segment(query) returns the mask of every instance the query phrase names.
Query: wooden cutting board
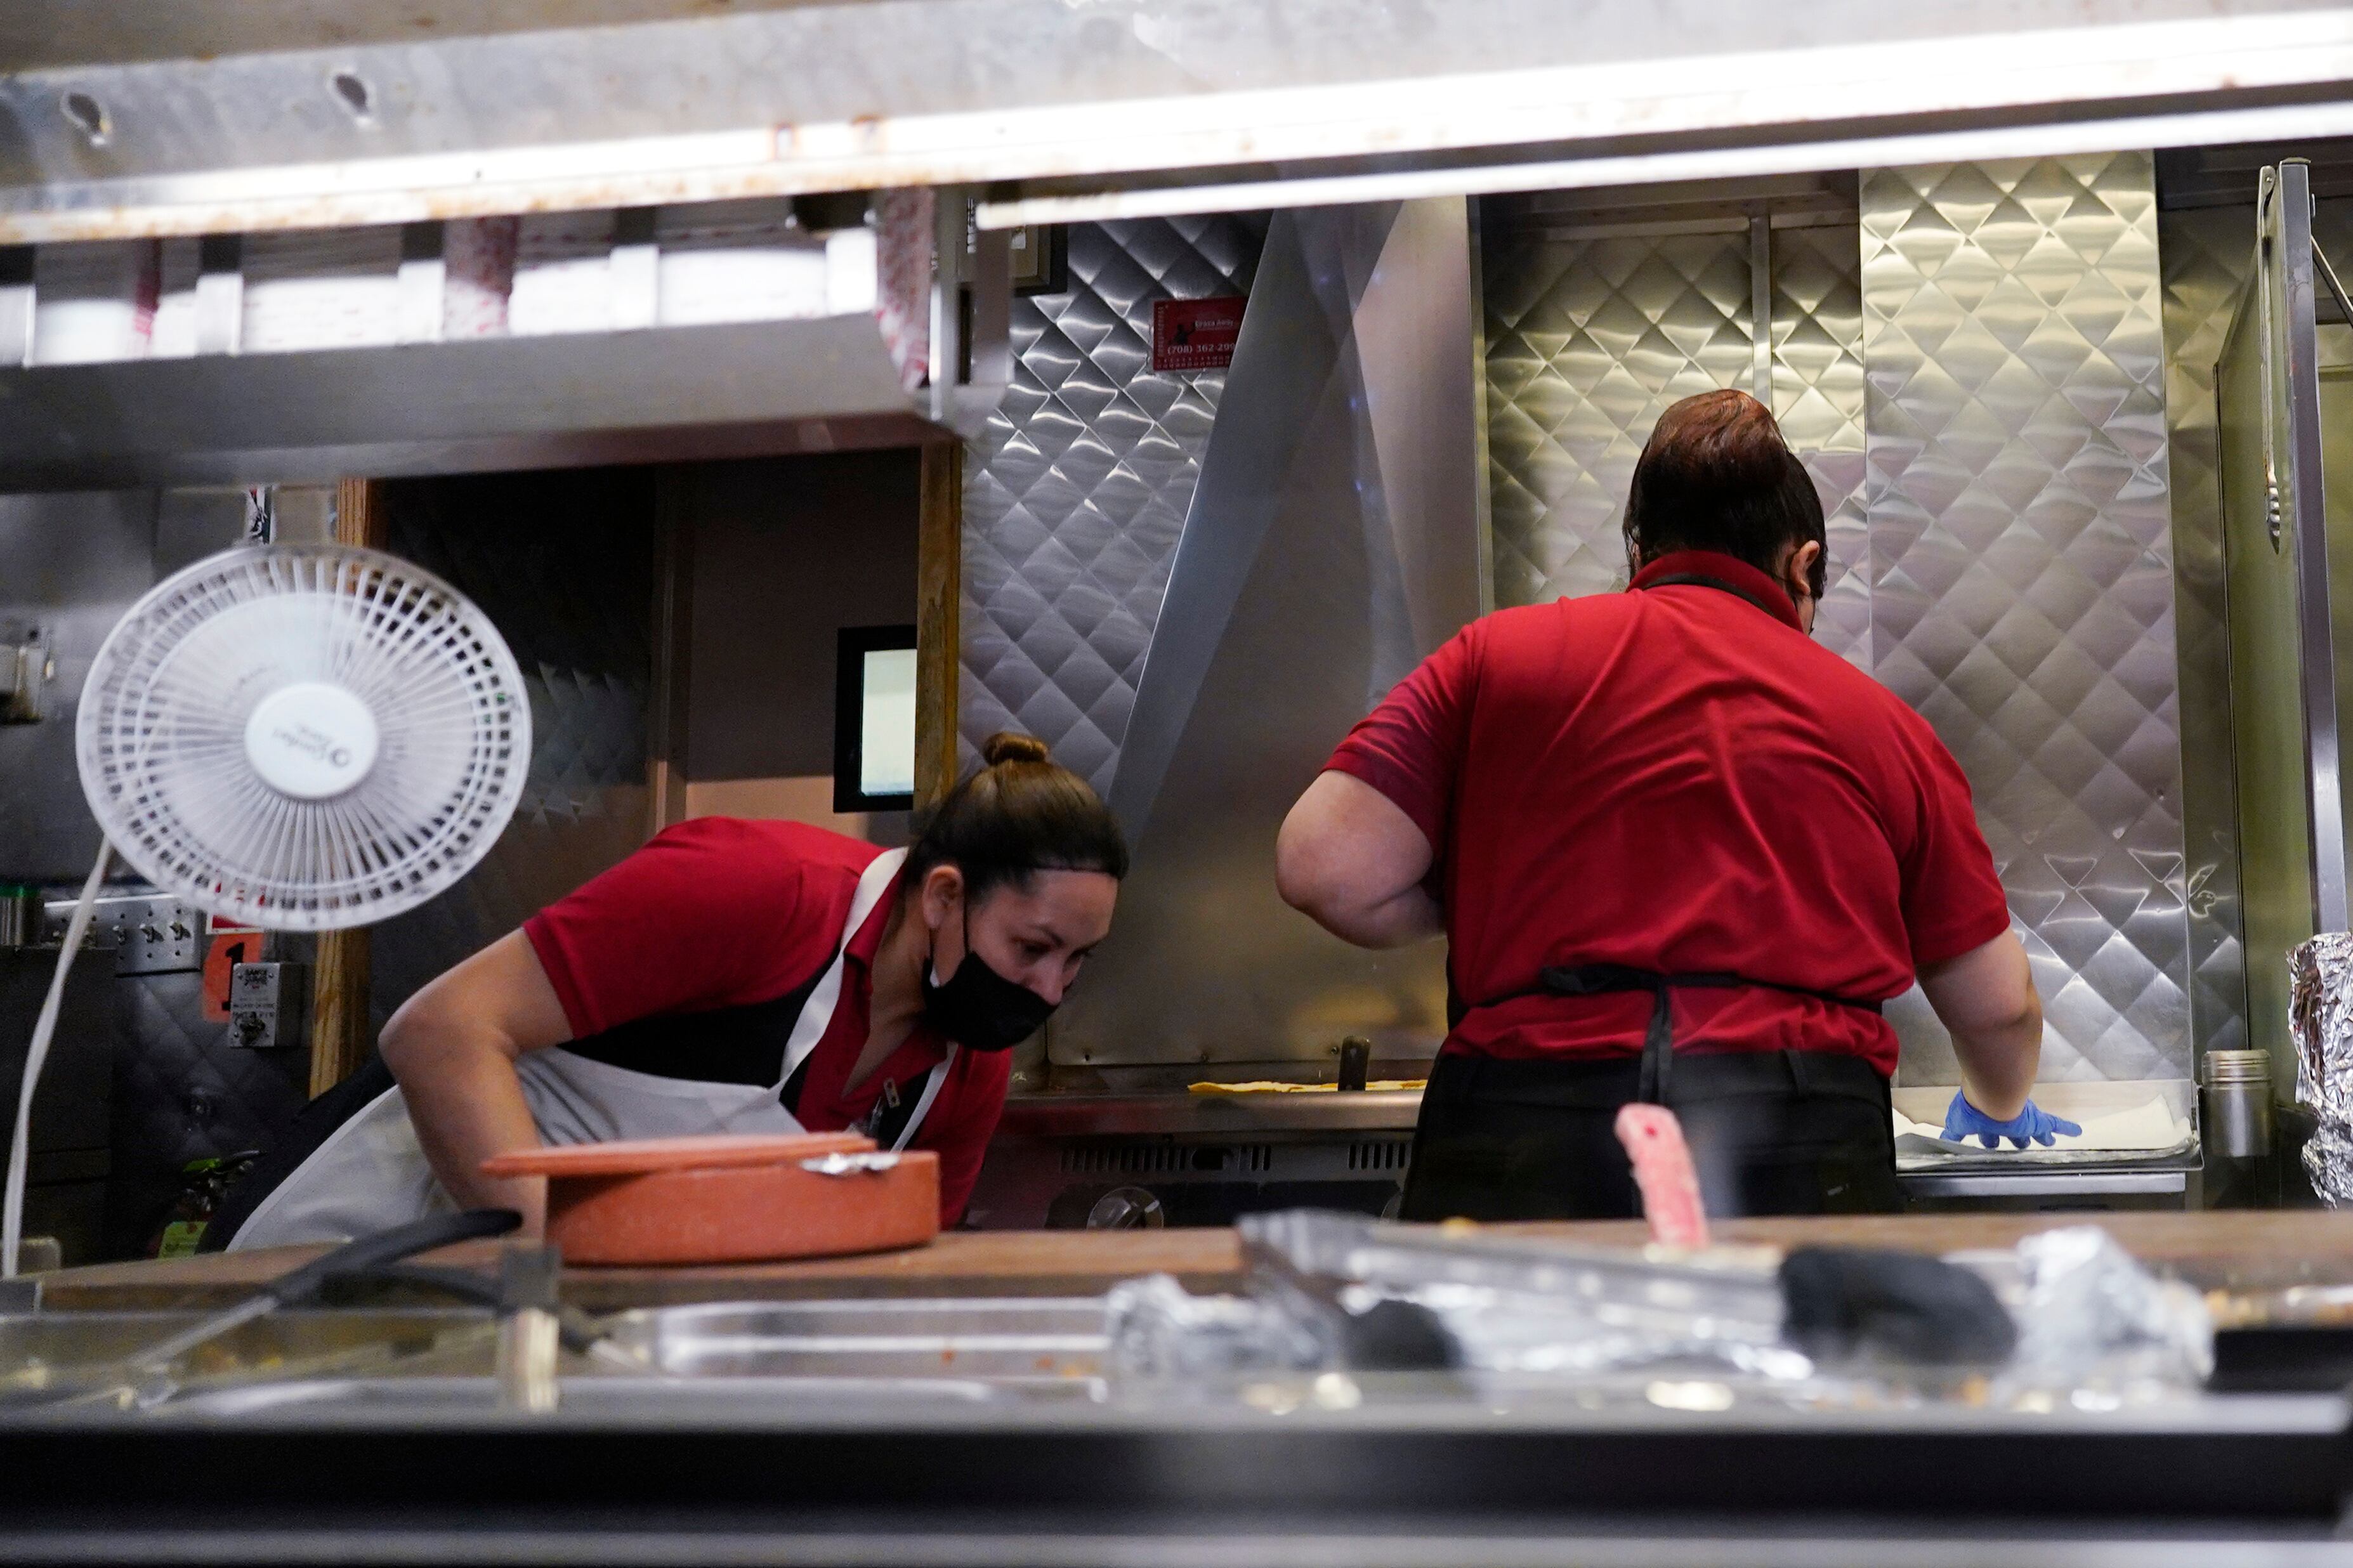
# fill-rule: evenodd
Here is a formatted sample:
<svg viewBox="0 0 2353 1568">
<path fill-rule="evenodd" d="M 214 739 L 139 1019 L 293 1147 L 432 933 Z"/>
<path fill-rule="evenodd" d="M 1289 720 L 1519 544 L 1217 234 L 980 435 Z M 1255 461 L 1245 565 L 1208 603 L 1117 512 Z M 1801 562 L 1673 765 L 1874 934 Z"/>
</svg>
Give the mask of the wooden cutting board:
<svg viewBox="0 0 2353 1568">
<path fill-rule="evenodd" d="M 902 1251 L 775 1264 L 670 1268 L 566 1268 L 562 1288 L 565 1300 L 592 1311 L 714 1300 L 936 1296 L 1055 1296 L 1100 1294 L 1122 1279 L 1155 1272 L 1172 1273 L 1194 1291 L 1236 1290 L 1243 1283 L 1238 1239 L 1228 1228 L 1150 1231 L 1048 1232 L 947 1232 L 929 1245 Z M 46 1310 L 159 1310 L 227 1305 L 253 1293 L 259 1284 L 309 1261 L 326 1248 L 311 1245 L 161 1261 L 101 1265 L 58 1272 L 44 1278 L 42 1302 Z M 502 1243 L 481 1240 L 447 1248 L 418 1261 L 490 1268 Z"/>
<path fill-rule="evenodd" d="M 570 1268 L 564 1277 L 565 1299 L 592 1311 L 711 1300 L 938 1296 L 1042 1296 L 1097 1294 L 1125 1278 L 1167 1271 L 1197 1293 L 1239 1289 L 1244 1279 L 1238 1237 L 1227 1228 L 1156 1231 L 948 1232 L 928 1246 L 902 1252 L 779 1264 L 668 1268 Z M 2149 1265 L 2206 1288 L 2260 1289 L 2303 1282 L 2353 1282 L 2353 1212 L 2232 1211 L 2193 1214 L 2150 1213 L 1852 1216 L 1720 1222 L 1712 1228 L 1724 1242 L 1784 1247 L 1817 1243 L 1936 1252 L 2010 1247 L 2032 1232 L 2081 1224 L 2099 1224 Z M 101 1265 L 44 1276 L 44 1306 L 55 1310 L 153 1310 L 227 1305 L 324 1249 L 310 1246 L 157 1262 Z M 1645 1232 L 1638 1221 L 1496 1226 L 1497 1231 L 1613 1245 L 1639 1245 Z M 500 1243 L 477 1241 L 432 1256 L 431 1261 L 489 1268 Z"/>
</svg>

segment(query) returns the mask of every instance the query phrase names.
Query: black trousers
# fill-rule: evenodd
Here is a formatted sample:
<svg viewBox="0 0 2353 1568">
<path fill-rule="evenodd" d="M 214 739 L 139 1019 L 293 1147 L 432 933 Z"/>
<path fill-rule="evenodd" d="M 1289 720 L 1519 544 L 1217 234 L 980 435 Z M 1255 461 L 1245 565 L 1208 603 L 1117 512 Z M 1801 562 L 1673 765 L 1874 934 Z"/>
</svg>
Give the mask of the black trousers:
<svg viewBox="0 0 2353 1568">
<path fill-rule="evenodd" d="M 1400 1214 L 1408 1220 L 1522 1220 L 1634 1217 L 1642 1214 L 1639 1193 L 1613 1125 L 1618 1109 L 1638 1098 L 1640 1058 L 1591 1062 L 1512 1061 L 1449 1055 L 1439 1058 L 1425 1093 Z M 1690 1144 L 1708 1213 L 1715 1217 L 1898 1211 L 1888 1081 L 1862 1058 L 1825 1052 L 1676 1056 L 1668 1099 Z"/>
</svg>

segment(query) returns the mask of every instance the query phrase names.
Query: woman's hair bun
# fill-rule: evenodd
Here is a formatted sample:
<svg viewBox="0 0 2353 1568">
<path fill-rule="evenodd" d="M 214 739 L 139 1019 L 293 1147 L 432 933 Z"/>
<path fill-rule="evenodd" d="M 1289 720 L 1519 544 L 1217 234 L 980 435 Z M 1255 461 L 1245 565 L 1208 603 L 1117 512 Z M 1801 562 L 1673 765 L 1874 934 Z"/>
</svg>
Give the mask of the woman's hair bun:
<svg viewBox="0 0 2353 1568">
<path fill-rule="evenodd" d="M 933 868 L 951 863 L 963 873 L 966 900 L 975 907 L 1001 884 L 1027 884 L 1039 870 L 1091 871 L 1122 879 L 1128 868 L 1128 853 L 1115 820 L 1087 782 L 1052 761 L 1045 742 L 1019 731 L 990 735 L 980 750 L 986 765 L 969 772 L 921 824 L 901 876 L 902 888 L 919 887 Z"/>
<path fill-rule="evenodd" d="M 997 733 L 989 737 L 980 749 L 983 759 L 990 767 L 1010 763 L 1045 763 L 1050 761 L 1050 752 L 1046 742 L 1031 735 L 1010 731 Z"/>
</svg>

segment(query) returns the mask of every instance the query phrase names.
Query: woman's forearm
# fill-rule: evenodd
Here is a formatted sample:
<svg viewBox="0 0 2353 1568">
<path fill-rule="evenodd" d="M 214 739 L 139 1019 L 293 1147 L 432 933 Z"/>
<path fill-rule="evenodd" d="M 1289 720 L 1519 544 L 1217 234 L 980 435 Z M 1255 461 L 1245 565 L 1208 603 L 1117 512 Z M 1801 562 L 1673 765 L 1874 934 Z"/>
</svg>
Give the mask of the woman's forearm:
<svg viewBox="0 0 2353 1568">
<path fill-rule="evenodd" d="M 544 1215 L 544 1178 L 492 1179 L 480 1173 L 480 1163 L 497 1153 L 539 1146 L 541 1140 L 512 1058 L 491 1041 L 456 1037 L 411 1042 L 409 1048 L 396 1054 L 387 1030 L 386 1058 L 399 1079 L 419 1142 L 438 1179 L 460 1207 L 509 1207 L 522 1214 L 524 1234 L 540 1235 Z"/>
<path fill-rule="evenodd" d="M 517 931 L 502 938 L 427 985 L 396 1013 L 379 1040 L 384 1059 L 400 1083 L 422 1150 L 441 1184 L 461 1206 L 510 1206 L 523 1214 L 526 1234 L 539 1235 L 544 1212 L 544 1178 L 491 1180 L 480 1174 L 480 1163 L 495 1154 L 539 1146 L 541 1140 L 514 1065 L 523 1053 L 571 1038 L 565 1016 L 527 939 Z"/>
</svg>

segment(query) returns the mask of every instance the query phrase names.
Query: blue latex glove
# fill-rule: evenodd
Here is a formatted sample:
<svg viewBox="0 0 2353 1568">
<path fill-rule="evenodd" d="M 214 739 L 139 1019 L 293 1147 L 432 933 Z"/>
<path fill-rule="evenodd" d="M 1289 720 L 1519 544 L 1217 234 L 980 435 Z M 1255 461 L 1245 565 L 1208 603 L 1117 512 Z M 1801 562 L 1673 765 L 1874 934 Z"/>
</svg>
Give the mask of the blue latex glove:
<svg viewBox="0 0 2353 1568">
<path fill-rule="evenodd" d="M 1987 1149 L 1999 1148 L 2005 1138 L 2021 1151 L 2031 1142 L 2049 1148 L 2057 1135 L 2080 1135 L 2082 1126 L 2044 1111 L 2029 1100 L 2017 1118 L 2005 1121 L 1994 1120 L 1968 1101 L 1963 1091 L 1957 1091 L 1949 1106 L 1941 1136 L 1947 1141 L 1964 1142 L 1974 1134 Z"/>
</svg>

